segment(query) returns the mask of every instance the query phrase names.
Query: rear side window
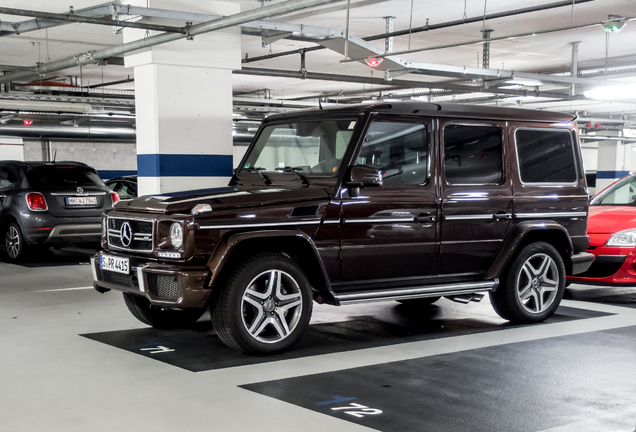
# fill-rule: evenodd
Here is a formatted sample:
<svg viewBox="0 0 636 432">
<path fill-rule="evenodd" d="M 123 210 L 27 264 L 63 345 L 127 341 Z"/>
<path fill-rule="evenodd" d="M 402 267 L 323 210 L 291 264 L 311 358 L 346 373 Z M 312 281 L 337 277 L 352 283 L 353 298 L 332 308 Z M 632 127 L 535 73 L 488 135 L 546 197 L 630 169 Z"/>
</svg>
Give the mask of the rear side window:
<svg viewBox="0 0 636 432">
<path fill-rule="evenodd" d="M 446 183 L 455 185 L 474 184 L 500 184 L 503 180 L 503 166 L 502 133 L 501 128 L 494 126 L 470 125 L 448 125 L 444 128 L 445 170 Z"/>
<path fill-rule="evenodd" d="M 546 129 L 517 129 L 516 134 L 516 141 L 521 181 L 525 183 L 572 183 L 577 181 L 572 136 L 568 130 Z"/>
<path fill-rule="evenodd" d="M 43 188 L 65 186 L 102 186 L 103 182 L 93 170 L 81 167 L 67 166 L 43 166 L 31 169 L 27 173 L 28 180 L 34 187 Z"/>
</svg>

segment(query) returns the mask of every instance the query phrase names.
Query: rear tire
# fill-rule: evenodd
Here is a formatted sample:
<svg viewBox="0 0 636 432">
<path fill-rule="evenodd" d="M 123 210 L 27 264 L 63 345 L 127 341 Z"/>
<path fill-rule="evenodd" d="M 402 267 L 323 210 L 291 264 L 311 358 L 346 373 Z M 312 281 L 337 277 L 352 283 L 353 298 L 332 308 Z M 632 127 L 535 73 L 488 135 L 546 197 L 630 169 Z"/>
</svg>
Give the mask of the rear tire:
<svg viewBox="0 0 636 432">
<path fill-rule="evenodd" d="M 250 257 L 232 269 L 218 297 L 211 310 L 213 325 L 220 339 L 231 348 L 237 349 L 249 354 L 259 355 L 272 354 L 287 350 L 299 340 L 308 326 L 311 315 L 313 298 L 310 285 L 303 271 L 290 259 L 278 253 L 260 253 Z"/>
<path fill-rule="evenodd" d="M 565 268 L 561 256 L 553 246 L 545 242 L 536 242 L 523 247 L 514 257 L 502 275 L 501 284 L 495 292 L 488 293 L 494 309 L 501 317 L 515 323 L 534 323 L 543 321 L 551 316 L 557 309 L 563 296 L 565 288 Z"/>
<path fill-rule="evenodd" d="M 134 317 L 143 323 L 159 329 L 174 329 L 190 327 L 205 313 L 206 308 L 198 309 L 177 310 L 165 309 L 153 305 L 144 297 L 139 296 L 127 293 L 123 293 L 124 300 L 126 305 Z"/>
</svg>

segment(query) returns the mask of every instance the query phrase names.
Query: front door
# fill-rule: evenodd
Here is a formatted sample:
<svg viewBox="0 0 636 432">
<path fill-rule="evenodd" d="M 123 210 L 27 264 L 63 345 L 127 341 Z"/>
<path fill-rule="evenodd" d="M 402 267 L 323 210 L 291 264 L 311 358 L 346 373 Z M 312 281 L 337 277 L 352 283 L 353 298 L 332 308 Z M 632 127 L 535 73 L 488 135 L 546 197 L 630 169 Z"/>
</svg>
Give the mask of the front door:
<svg viewBox="0 0 636 432">
<path fill-rule="evenodd" d="M 435 167 L 431 165 L 431 124 L 429 119 L 406 120 L 377 117 L 369 126 L 355 163 L 374 167 L 381 171 L 383 178 L 383 186 L 361 188 L 359 197 L 343 189 L 341 203 L 342 226 L 341 231 L 341 275 L 343 281 L 367 281 L 379 279 L 391 279 L 426 276 L 430 275 L 436 251 L 437 211 L 434 175 Z"/>
<path fill-rule="evenodd" d="M 439 127 L 442 171 L 441 182 L 442 208 L 440 257 L 441 261 L 440 274 L 477 273 L 486 273 L 494 259 L 512 219 L 512 185 L 510 172 L 504 167 L 511 165 L 505 161 L 508 156 L 505 151 L 506 127 L 505 122 L 488 122 L 441 120 Z"/>
</svg>

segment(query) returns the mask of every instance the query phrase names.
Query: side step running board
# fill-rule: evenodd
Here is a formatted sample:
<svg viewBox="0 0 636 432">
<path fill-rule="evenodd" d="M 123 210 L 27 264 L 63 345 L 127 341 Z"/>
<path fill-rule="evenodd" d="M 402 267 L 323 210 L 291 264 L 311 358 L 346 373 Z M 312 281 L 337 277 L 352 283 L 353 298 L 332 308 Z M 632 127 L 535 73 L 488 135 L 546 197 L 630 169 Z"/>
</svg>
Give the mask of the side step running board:
<svg viewBox="0 0 636 432">
<path fill-rule="evenodd" d="M 439 296 L 454 296 L 486 291 L 494 291 L 499 284 L 499 280 L 496 278 L 489 281 L 459 283 L 449 284 L 431 285 L 416 287 L 410 287 L 387 290 L 359 291 L 351 292 L 335 293 L 334 296 L 340 305 L 377 301 L 400 300 Z"/>
</svg>

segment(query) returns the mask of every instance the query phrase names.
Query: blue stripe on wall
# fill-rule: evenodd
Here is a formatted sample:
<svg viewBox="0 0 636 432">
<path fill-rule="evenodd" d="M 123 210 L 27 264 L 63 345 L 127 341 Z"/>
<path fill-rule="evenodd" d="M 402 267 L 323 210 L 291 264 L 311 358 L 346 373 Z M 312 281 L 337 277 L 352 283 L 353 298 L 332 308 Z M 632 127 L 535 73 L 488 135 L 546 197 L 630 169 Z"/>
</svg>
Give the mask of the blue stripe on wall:
<svg viewBox="0 0 636 432">
<path fill-rule="evenodd" d="M 599 179 L 618 179 L 623 177 L 629 174 L 629 171 L 597 171 L 596 178 Z"/>
<path fill-rule="evenodd" d="M 97 172 L 100 178 L 105 180 L 117 177 L 132 175 L 136 175 L 138 171 L 132 170 L 97 170 Z"/>
<path fill-rule="evenodd" d="M 141 177 L 228 177 L 233 175 L 233 155 L 203 155 L 181 154 L 142 154 L 137 156 L 138 174 Z"/>
</svg>

